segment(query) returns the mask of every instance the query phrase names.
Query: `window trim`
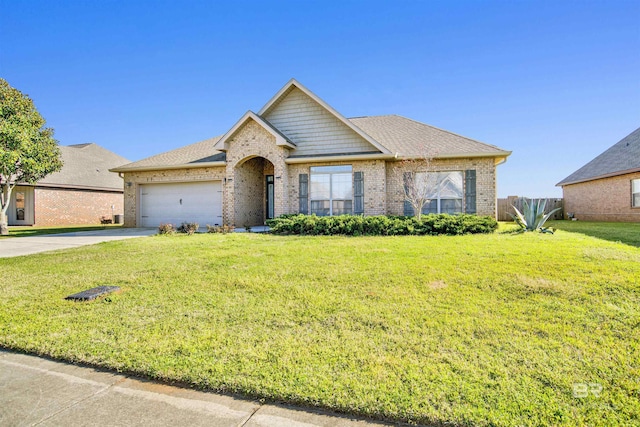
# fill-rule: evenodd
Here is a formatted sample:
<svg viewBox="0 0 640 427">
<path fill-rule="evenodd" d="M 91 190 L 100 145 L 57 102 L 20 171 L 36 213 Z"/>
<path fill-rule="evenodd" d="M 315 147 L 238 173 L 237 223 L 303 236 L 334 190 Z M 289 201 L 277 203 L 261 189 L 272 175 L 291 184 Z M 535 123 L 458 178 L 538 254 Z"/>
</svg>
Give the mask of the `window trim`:
<svg viewBox="0 0 640 427">
<path fill-rule="evenodd" d="M 637 179 L 631 179 L 630 183 L 631 201 L 631 208 L 638 209 L 640 209 L 640 178 L 635 178 Z M 637 196 L 639 201 L 638 205 L 634 204 L 636 195 Z M 635 191 L 634 192 L 634 187 L 636 187 Z"/>
<path fill-rule="evenodd" d="M 318 216 L 334 216 L 334 202 L 351 202 L 350 212 L 341 213 L 337 215 L 353 213 L 354 206 L 354 177 L 353 166 L 349 164 L 350 165 L 338 165 L 316 166 L 311 166 L 309 170 L 309 213 L 318 215 Z M 333 198 L 333 175 L 345 175 L 350 173 L 351 181 L 351 198 L 347 199 L 343 198 Z M 329 175 L 329 199 L 314 199 L 312 186 L 314 185 L 313 178 L 314 175 Z M 328 215 L 319 215 L 313 209 L 313 202 L 326 202 L 329 204 L 329 211 Z"/>
</svg>

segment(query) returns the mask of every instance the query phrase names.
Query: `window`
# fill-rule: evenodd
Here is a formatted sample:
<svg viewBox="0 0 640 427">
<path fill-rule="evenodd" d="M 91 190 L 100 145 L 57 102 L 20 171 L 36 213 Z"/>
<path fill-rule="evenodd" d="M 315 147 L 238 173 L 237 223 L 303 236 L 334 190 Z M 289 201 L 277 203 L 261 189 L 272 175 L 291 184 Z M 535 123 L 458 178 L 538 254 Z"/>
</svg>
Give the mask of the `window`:
<svg viewBox="0 0 640 427">
<path fill-rule="evenodd" d="M 640 179 L 635 179 L 631 181 L 632 185 L 632 207 L 640 207 Z"/>
<path fill-rule="evenodd" d="M 423 185 L 427 187 L 429 191 L 427 193 L 430 200 L 424 207 L 422 213 L 426 214 L 433 213 L 446 213 L 451 214 L 463 212 L 463 173 L 460 171 L 453 172 L 433 172 L 417 173 L 416 176 L 418 185 Z"/>
<path fill-rule="evenodd" d="M 25 219 L 25 193 L 23 192 L 16 192 L 15 198 L 16 218 L 17 221 L 24 221 Z"/>
<path fill-rule="evenodd" d="M 348 165 L 345 166 L 332 166 L 310 167 L 310 190 L 311 214 L 322 216 L 348 214 L 352 213 L 353 197 L 352 166 Z"/>
</svg>

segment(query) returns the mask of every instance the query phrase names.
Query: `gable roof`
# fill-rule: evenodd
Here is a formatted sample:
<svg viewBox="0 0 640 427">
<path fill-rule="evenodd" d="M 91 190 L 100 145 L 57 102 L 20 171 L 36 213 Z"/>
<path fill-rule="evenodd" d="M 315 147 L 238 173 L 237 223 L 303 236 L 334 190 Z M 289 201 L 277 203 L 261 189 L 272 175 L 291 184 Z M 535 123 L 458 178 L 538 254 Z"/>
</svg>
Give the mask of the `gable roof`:
<svg viewBox="0 0 640 427">
<path fill-rule="evenodd" d="M 633 172 L 640 171 L 640 128 L 638 128 L 585 165 L 558 183 L 557 186 L 561 186 L 599 179 Z"/>
<path fill-rule="evenodd" d="M 438 158 L 491 157 L 496 158 L 496 164 L 503 162 L 512 152 L 403 117 L 394 115 L 363 117 L 347 119 L 296 80 L 292 79 L 282 88 L 256 113 L 248 111 L 226 134 L 110 169 L 114 172 L 122 172 L 218 166 L 225 166 L 227 144 L 238 129 L 249 120 L 254 120 L 275 137 L 277 143 L 292 149 L 291 154 L 287 159 L 286 163 L 302 163 L 312 161 L 375 159 L 384 159 L 422 157 L 428 154 Z M 346 129 L 363 143 L 357 150 L 346 152 L 307 153 L 280 129 L 278 124 L 267 119 L 270 113 L 277 110 L 279 103 L 294 91 L 300 91 L 302 95 L 310 98 L 313 104 L 312 108 L 332 117 L 336 126 Z"/>
<path fill-rule="evenodd" d="M 51 174 L 37 182 L 36 186 L 55 187 L 62 187 L 88 189 L 123 190 L 123 181 L 116 173 L 110 172 L 110 168 L 130 161 L 94 143 L 66 146 L 59 146 L 64 167 L 59 171 Z"/>
<path fill-rule="evenodd" d="M 377 150 L 384 154 L 391 154 L 389 150 L 369 135 L 356 126 L 345 117 L 303 85 L 296 80 L 292 78 L 259 110 L 258 115 L 262 117 L 267 117 L 272 110 L 276 108 L 279 103 L 294 89 L 297 89 L 310 98 L 325 111 L 336 119 L 371 145 L 373 150 Z"/>
<path fill-rule="evenodd" d="M 211 166 L 223 166 L 226 159 L 226 154 L 214 148 L 216 144 L 222 136 L 215 137 L 149 157 L 136 162 L 125 164 L 111 169 L 112 172 L 121 172 L 168 169 L 189 168 Z"/>
<path fill-rule="evenodd" d="M 276 139 L 276 145 L 283 146 L 294 149 L 297 146 L 266 120 L 249 110 L 229 131 L 218 140 L 214 147 L 219 150 L 224 151 L 228 150 L 228 140 L 232 138 L 235 133 L 249 120 L 253 120 L 262 127 Z"/>
<path fill-rule="evenodd" d="M 377 140 L 400 158 L 405 158 L 431 156 L 438 158 L 484 157 L 497 157 L 506 159 L 512 152 L 503 150 L 495 146 L 487 144 L 465 137 L 410 119 L 396 115 L 385 115 L 353 118 L 349 120 Z"/>
</svg>

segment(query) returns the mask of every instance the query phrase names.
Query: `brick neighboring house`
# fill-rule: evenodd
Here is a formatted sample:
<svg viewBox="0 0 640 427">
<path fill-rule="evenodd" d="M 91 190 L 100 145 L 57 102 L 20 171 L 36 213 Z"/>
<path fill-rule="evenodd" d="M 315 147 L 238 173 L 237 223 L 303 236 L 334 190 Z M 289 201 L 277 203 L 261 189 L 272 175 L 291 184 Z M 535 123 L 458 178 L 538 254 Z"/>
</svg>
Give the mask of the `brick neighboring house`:
<svg viewBox="0 0 640 427">
<path fill-rule="evenodd" d="M 582 167 L 557 184 L 562 187 L 564 200 L 564 211 L 580 220 L 595 221 L 640 222 L 640 127 Z"/>
<path fill-rule="evenodd" d="M 8 214 L 8 225 L 35 225 L 40 226 L 100 224 L 102 216 L 110 218 L 116 214 L 122 215 L 124 210 L 123 195 L 123 179 L 109 169 L 130 161 L 96 144 L 91 143 L 59 147 L 62 155 L 63 167 L 60 171 L 49 175 L 35 184 L 19 184 L 13 189 Z"/>
<path fill-rule="evenodd" d="M 511 152 L 395 115 L 347 119 L 293 78 L 256 113 L 249 111 L 224 135 L 203 141 L 112 169 L 125 175 L 125 226 L 155 227 L 162 223 L 198 222 L 202 227 L 206 224 L 261 225 L 269 218 L 289 213 L 308 213 L 322 215 L 349 213 L 369 215 L 386 214 L 411 214 L 404 200 L 403 159 L 424 158 L 425 150 L 437 154 L 429 167 L 425 161 L 424 170 L 414 172 L 430 174 L 437 180 L 433 201 L 425 208 L 425 212 L 465 212 L 496 216 L 496 166 L 506 160 Z"/>
</svg>

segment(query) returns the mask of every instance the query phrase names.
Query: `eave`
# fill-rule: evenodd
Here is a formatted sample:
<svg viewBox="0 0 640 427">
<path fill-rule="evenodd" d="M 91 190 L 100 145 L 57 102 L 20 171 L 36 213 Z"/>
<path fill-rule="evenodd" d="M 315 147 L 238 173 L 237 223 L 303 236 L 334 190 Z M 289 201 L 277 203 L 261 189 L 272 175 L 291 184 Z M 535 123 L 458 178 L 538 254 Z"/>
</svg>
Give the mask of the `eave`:
<svg viewBox="0 0 640 427">
<path fill-rule="evenodd" d="M 503 151 L 501 152 L 488 153 L 486 152 L 476 152 L 449 154 L 435 155 L 434 159 L 450 159 L 473 158 L 495 158 L 495 166 L 505 162 L 508 156 L 509 156 L 513 153 L 510 151 Z M 419 156 L 407 156 L 397 155 L 396 158 L 398 160 L 412 160 L 419 159 Z"/>
<path fill-rule="evenodd" d="M 285 159 L 285 164 L 295 164 L 309 163 L 330 162 L 354 161 L 373 160 L 391 160 L 395 158 L 395 156 L 391 154 L 383 154 L 378 153 L 374 154 L 360 154 L 338 155 L 312 156 L 306 157 L 292 157 Z"/>
<path fill-rule="evenodd" d="M 566 182 L 562 181 L 556 184 L 556 186 L 561 187 L 569 185 L 587 182 L 601 179 L 614 177 L 628 174 L 633 173 L 640 172 L 640 167 L 636 168 L 613 172 L 606 174 L 585 178 Z"/>
<path fill-rule="evenodd" d="M 200 168 L 213 167 L 222 167 L 226 166 L 226 161 L 216 161 L 214 162 L 204 162 L 196 163 L 198 162 L 184 164 L 170 165 L 163 165 L 147 166 L 131 168 L 118 168 L 110 169 L 110 172 L 125 173 L 150 171 L 165 170 L 188 169 Z"/>
</svg>

